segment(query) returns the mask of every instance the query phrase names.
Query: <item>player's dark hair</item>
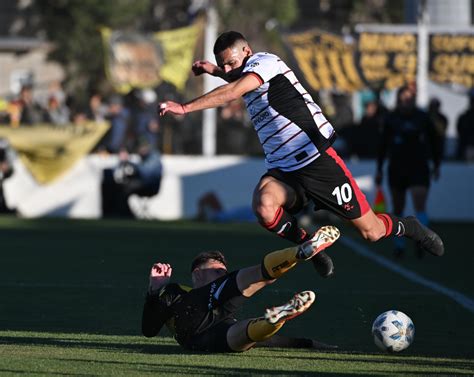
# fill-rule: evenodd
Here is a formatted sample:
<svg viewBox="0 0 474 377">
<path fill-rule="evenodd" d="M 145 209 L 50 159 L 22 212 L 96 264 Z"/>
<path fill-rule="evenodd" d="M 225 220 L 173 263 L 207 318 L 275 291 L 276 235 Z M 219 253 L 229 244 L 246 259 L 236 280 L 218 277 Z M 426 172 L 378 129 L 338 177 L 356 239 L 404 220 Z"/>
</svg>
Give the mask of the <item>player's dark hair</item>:
<svg viewBox="0 0 474 377">
<path fill-rule="evenodd" d="M 214 55 L 216 55 L 225 50 L 235 45 L 237 41 L 242 41 L 247 42 L 247 41 L 244 36 L 240 33 L 235 31 L 229 31 L 222 33 L 217 39 L 214 45 L 213 50 Z"/>
<path fill-rule="evenodd" d="M 206 252 L 202 252 L 196 256 L 192 262 L 191 267 L 191 272 L 193 272 L 196 268 L 210 260 L 215 260 L 221 263 L 227 268 L 227 262 L 223 254 L 219 251 L 208 251 Z"/>
</svg>

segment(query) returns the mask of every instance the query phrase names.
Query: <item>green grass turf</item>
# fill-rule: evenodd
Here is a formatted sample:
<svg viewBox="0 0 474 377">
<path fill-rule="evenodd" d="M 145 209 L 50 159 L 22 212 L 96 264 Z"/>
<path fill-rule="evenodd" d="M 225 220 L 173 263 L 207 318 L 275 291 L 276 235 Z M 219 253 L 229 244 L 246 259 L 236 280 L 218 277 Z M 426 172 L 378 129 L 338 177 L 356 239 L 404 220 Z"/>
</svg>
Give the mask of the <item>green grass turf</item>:
<svg viewBox="0 0 474 377">
<path fill-rule="evenodd" d="M 264 231 L 255 224 L 201 224 L 189 222 L 95 221 L 26 220 L 0 216 L 1 257 L 0 270 L 0 375 L 182 375 L 186 374 L 243 375 L 259 374 L 278 375 L 340 374 L 379 375 L 474 375 L 474 314 L 447 297 L 412 282 L 375 264 L 338 243 L 329 249 L 336 266 L 336 277 L 325 280 L 316 275 L 310 263 L 302 265 L 251 299 L 239 314 L 241 318 L 258 316 L 266 306 L 283 303 L 296 291 L 310 289 L 317 293 L 317 301 L 308 312 L 285 325 L 281 333 L 291 336 L 304 336 L 340 346 L 340 351 L 323 353 L 312 350 L 254 349 L 244 354 L 222 355 L 194 354 L 181 350 L 174 340 L 164 337 L 149 339 L 140 336 L 140 319 L 149 268 L 155 260 L 172 263 L 174 281 L 189 284 L 189 262 L 196 253 L 208 249 L 220 249 L 225 253 L 231 266 L 237 268 L 259 263 L 265 252 L 288 246 L 286 242 Z M 473 298 L 474 288 L 472 270 L 474 259 L 469 240 L 473 224 L 434 224 L 447 245 L 447 254 L 442 258 L 426 257 L 420 261 L 410 252 L 398 263 L 423 276 Z M 392 308 L 402 310 L 412 318 L 416 327 L 415 343 L 401 354 L 387 355 L 377 351 L 370 336 L 371 325 L 377 314 Z M 372 245 L 359 240 L 368 247 L 391 258 L 391 242 L 385 241 Z M 344 235 L 358 239 L 352 229 L 339 224 Z"/>
</svg>

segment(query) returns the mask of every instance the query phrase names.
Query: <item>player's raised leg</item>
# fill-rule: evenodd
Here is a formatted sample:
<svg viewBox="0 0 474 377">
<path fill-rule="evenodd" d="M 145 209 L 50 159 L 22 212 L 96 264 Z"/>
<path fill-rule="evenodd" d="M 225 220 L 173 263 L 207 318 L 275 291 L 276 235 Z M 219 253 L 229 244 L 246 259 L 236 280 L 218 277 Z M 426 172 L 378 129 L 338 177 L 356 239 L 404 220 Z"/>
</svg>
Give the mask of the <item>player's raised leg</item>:
<svg viewBox="0 0 474 377">
<path fill-rule="evenodd" d="M 268 339 L 278 332 L 287 321 L 300 315 L 306 311 L 311 306 L 315 299 L 315 294 L 311 291 L 304 291 L 297 294 L 285 304 L 267 309 L 264 316 L 253 319 L 240 321 L 228 329 L 227 336 L 227 342 L 230 348 L 235 351 L 245 351 L 252 347 L 258 342 L 264 341 Z"/>
<path fill-rule="evenodd" d="M 405 236 L 415 241 L 420 248 L 436 256 L 440 256 L 444 254 L 444 246 L 440 237 L 434 232 L 423 225 L 414 217 L 410 217 L 402 218 L 388 213 L 380 214 L 375 214 L 370 207 L 366 199 L 346 165 L 333 148 L 328 148 L 326 152 L 333 162 L 329 167 L 332 174 L 327 179 L 333 178 L 338 180 L 337 185 L 333 191 L 332 185 L 328 186 L 325 199 L 332 197 L 332 210 L 353 223 L 365 239 L 374 242 L 382 238 L 391 236 L 400 237 Z M 329 164 L 331 160 L 327 159 L 321 161 Z"/>
<path fill-rule="evenodd" d="M 330 246 L 339 238 L 340 234 L 339 230 L 333 226 L 324 226 L 317 230 L 311 239 L 298 246 L 288 248 L 271 252 L 265 255 L 260 265 L 244 268 L 238 271 L 236 278 L 237 287 L 244 297 L 250 297 L 265 286 L 270 284 L 285 274 L 294 267 L 297 263 L 312 259 L 325 249 Z"/>
<path fill-rule="evenodd" d="M 426 210 L 426 202 L 428 197 L 429 187 L 422 185 L 411 186 L 410 192 L 411 191 L 413 206 L 415 211 L 415 215 L 418 220 L 423 226 L 427 227 L 429 224 L 429 219 Z M 421 247 L 417 247 L 416 253 L 419 258 L 422 258 L 424 255 L 424 251 Z"/>
<path fill-rule="evenodd" d="M 260 224 L 266 229 L 294 243 L 299 244 L 303 243 L 311 237 L 298 223 L 297 219 L 285 208 L 292 208 L 299 199 L 296 192 L 293 188 L 271 176 L 264 176 L 260 181 L 254 191 L 253 198 L 253 209 Z M 312 259 L 316 269 L 321 276 L 328 277 L 333 274 L 334 268 L 331 258 L 326 253 L 322 252 Z"/>
<path fill-rule="evenodd" d="M 364 238 L 371 241 L 376 241 L 382 238 L 391 236 L 400 237 L 404 236 L 414 240 L 421 249 L 436 256 L 442 256 L 444 253 L 444 245 L 441 239 L 435 232 L 421 224 L 417 218 L 412 216 L 401 218 L 391 214 L 377 214 L 370 210 L 361 217 L 351 221 L 359 230 Z"/>
<path fill-rule="evenodd" d="M 403 211 L 405 207 L 406 199 L 406 189 L 403 187 L 397 187 L 391 186 L 390 190 L 392 202 L 392 206 L 393 214 L 399 218 L 403 217 Z M 405 237 L 393 237 L 394 247 L 394 257 L 402 257 L 405 251 L 406 241 Z"/>
</svg>

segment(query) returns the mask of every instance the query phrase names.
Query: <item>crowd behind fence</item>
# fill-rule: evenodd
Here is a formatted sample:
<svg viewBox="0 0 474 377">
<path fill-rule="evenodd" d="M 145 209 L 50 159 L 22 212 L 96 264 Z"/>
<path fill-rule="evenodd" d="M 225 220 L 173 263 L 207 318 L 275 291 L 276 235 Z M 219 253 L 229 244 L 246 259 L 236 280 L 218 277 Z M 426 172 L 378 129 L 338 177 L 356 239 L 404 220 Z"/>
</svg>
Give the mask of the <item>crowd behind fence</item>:
<svg viewBox="0 0 474 377">
<path fill-rule="evenodd" d="M 39 98 L 35 94 L 34 86 L 24 85 L 19 94 L 9 99 L 0 100 L 0 124 L 9 127 L 27 127 L 42 123 L 47 123 L 59 127 L 91 121 L 109 121 L 110 130 L 93 152 L 119 153 L 124 150 L 132 153 L 136 152 L 141 140 L 145 140 L 153 147 L 165 154 L 202 154 L 202 113 L 189 114 L 184 117 L 171 117 L 159 118 L 156 109 L 159 98 L 156 91 L 149 89 L 136 89 L 126 95 L 115 94 L 104 96 L 98 93 L 92 93 L 84 104 L 79 104 L 58 85 L 52 85 L 46 94 Z M 359 158 L 376 158 L 380 134 L 384 126 L 384 118 L 394 109 L 388 109 L 378 97 L 375 95 L 365 100 L 362 119 L 357 123 L 344 120 L 343 124 L 339 124 L 337 117 L 332 122 L 340 137 L 336 145 L 342 155 Z M 263 153 L 242 101 L 235 101 L 219 109 L 216 136 L 217 154 L 231 154 L 263 157 Z M 474 89 L 469 94 L 469 107 L 458 117 L 456 126 L 457 132 L 456 151 L 450 155 L 444 153 L 446 139 L 447 119 L 440 99 L 432 98 L 429 106 L 426 110 L 435 126 L 444 158 L 470 161 L 474 161 Z"/>
</svg>

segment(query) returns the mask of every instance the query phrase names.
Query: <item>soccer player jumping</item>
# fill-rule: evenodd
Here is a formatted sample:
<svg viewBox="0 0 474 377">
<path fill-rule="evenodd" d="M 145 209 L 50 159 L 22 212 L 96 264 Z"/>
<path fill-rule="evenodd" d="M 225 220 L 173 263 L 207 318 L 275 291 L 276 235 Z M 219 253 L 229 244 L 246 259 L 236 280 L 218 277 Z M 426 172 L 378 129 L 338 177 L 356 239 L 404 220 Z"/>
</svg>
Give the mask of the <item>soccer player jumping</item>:
<svg viewBox="0 0 474 377">
<path fill-rule="evenodd" d="M 194 111 L 220 106 L 243 96 L 249 114 L 264 150 L 267 170 L 258 183 L 253 194 L 253 209 L 261 225 L 284 238 L 297 244 L 305 242 L 310 237 L 293 216 L 312 200 L 316 209 L 326 209 L 351 222 L 365 239 L 373 242 L 385 237 L 394 236 L 398 237 L 405 236 L 414 240 L 419 247 L 437 256 L 444 255 L 444 246 L 440 237 L 413 217 L 400 218 L 390 214 L 375 214 L 341 158 L 331 146 L 336 138 L 335 130 L 292 71 L 278 56 L 265 52 L 254 53 L 245 38 L 238 32 L 231 31 L 221 34 L 215 42 L 214 49 L 217 65 L 204 61 L 195 62 L 192 68 L 195 75 L 206 73 L 225 79 L 228 83 L 184 104 L 168 101 L 159 104 L 159 111 L 162 116 L 168 113 L 181 115 Z M 322 252 L 312 259 L 317 270 L 323 276 L 330 276 L 333 272 L 333 263 L 326 253 Z"/>
<path fill-rule="evenodd" d="M 339 230 L 333 226 L 326 226 L 319 229 L 312 239 L 298 246 L 272 252 L 266 255 L 260 264 L 228 273 L 225 258 L 220 252 L 201 253 L 193 261 L 191 267 L 193 289 L 170 282 L 172 267 L 165 263 L 155 263 L 151 269 L 149 289 L 144 306 L 142 321 L 142 333 L 147 337 L 156 336 L 165 323 L 170 329 L 178 343 L 186 349 L 197 351 L 216 352 L 238 352 L 245 351 L 255 346 L 257 342 L 264 342 L 278 332 L 285 322 L 301 314 L 311 306 L 315 299 L 315 294 L 311 291 L 298 292 L 287 304 L 267 309 L 263 317 L 237 321 L 234 314 L 246 300 L 260 290 L 285 274 L 299 263 L 312 258 L 324 249 L 333 244 L 339 237 Z"/>
</svg>

